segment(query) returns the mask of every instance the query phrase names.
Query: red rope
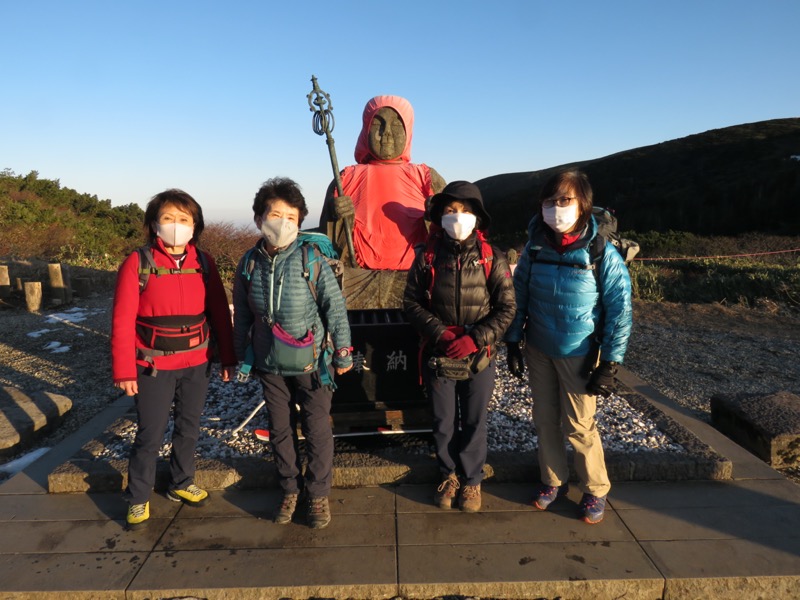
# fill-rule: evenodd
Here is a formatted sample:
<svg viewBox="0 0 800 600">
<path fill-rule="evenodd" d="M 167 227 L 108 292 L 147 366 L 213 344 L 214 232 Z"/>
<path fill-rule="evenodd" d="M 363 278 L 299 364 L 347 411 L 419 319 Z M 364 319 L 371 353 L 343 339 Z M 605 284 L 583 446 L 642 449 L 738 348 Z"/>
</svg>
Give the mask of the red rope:
<svg viewBox="0 0 800 600">
<path fill-rule="evenodd" d="M 663 257 L 659 258 L 655 257 L 634 258 L 633 261 L 661 261 L 684 260 L 713 259 L 748 257 L 760 256 L 778 254 L 795 252 L 799 252 L 800 248 L 795 249 L 757 253 L 715 256 L 674 257 Z"/>
</svg>

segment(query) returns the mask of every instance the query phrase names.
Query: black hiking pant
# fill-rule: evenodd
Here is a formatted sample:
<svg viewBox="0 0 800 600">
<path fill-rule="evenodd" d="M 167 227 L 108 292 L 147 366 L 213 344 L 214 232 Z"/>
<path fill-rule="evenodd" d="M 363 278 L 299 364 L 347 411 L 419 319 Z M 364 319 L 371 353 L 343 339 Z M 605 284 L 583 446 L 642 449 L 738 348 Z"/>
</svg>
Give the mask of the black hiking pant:
<svg viewBox="0 0 800 600">
<path fill-rule="evenodd" d="M 148 501 L 155 484 L 158 455 L 167 429 L 171 410 L 174 406 L 174 426 L 170 459 L 170 475 L 169 490 L 184 489 L 193 483 L 195 471 L 195 451 L 199 436 L 200 420 L 206 399 L 210 376 L 207 362 L 199 366 L 173 370 L 159 370 L 155 377 L 143 374 L 146 368 L 138 366 L 138 394 L 134 397 L 138 420 L 138 428 L 129 458 L 128 481 L 125 496 L 131 504 L 142 504 Z"/>
<path fill-rule="evenodd" d="M 318 372 L 294 376 L 285 376 L 259 372 L 264 398 L 269 414 L 269 425 L 270 441 L 282 488 L 285 493 L 298 493 L 304 489 L 312 497 L 328 496 L 331 490 L 334 446 L 330 416 L 332 396 L 332 389 L 322 385 Z M 296 405 L 299 409 L 300 425 L 305 441 L 307 464 L 304 476 L 302 468 L 302 458 L 299 453 L 297 432 L 298 412 Z"/>
<path fill-rule="evenodd" d="M 463 479 L 466 485 L 479 485 L 482 480 L 488 445 L 487 432 L 488 406 L 494 389 L 496 369 L 496 360 L 492 359 L 489 365 L 477 374 L 471 374 L 469 379 L 459 381 L 437 376 L 434 370 L 426 364 L 423 368 L 423 377 L 432 403 L 433 419 L 433 434 L 438 464 L 444 478 L 453 472 Z"/>
</svg>

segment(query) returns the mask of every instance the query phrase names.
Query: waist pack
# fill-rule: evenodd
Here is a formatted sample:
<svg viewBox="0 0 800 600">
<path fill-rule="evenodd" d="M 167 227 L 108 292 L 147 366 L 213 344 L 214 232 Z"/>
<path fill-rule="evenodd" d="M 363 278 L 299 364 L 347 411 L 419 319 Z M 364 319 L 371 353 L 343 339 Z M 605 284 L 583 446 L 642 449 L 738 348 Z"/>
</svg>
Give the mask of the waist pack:
<svg viewBox="0 0 800 600">
<path fill-rule="evenodd" d="M 476 353 L 461 359 L 453 359 L 441 356 L 435 356 L 430 358 L 427 365 L 436 372 L 437 377 L 442 377 L 458 381 L 469 379 L 471 374 L 477 374 L 487 367 L 491 360 L 491 353 L 489 348 L 485 347 Z"/>
<path fill-rule="evenodd" d="M 271 326 L 272 340 L 268 362 L 277 366 L 280 371 L 288 373 L 295 372 L 301 372 L 305 373 L 314 371 L 317 367 L 317 354 L 314 336 L 312 331 L 308 330 L 302 338 L 298 339 L 292 336 L 277 323 Z"/>
<path fill-rule="evenodd" d="M 199 315 L 181 315 L 158 317 L 136 317 L 136 332 L 147 348 L 164 353 L 173 353 L 193 350 L 207 346 L 210 330 L 204 313 Z"/>
</svg>

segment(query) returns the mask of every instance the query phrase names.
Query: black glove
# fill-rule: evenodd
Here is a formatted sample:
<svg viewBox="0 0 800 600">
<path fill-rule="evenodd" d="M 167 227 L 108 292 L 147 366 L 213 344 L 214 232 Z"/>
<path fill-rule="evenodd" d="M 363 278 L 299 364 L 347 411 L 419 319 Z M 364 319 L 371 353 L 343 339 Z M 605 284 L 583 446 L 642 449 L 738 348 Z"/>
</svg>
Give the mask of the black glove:
<svg viewBox="0 0 800 600">
<path fill-rule="evenodd" d="M 610 396 L 615 390 L 615 377 L 617 373 L 617 368 L 616 363 L 607 361 L 600 361 L 599 365 L 592 371 L 586 386 L 587 392 L 593 395 L 598 395 L 604 397 Z"/>
<path fill-rule="evenodd" d="M 347 219 L 352 221 L 355 215 L 354 204 L 350 196 L 343 195 L 334 197 L 334 212 L 337 219 Z"/>
<path fill-rule="evenodd" d="M 516 377 L 520 379 L 524 379 L 524 371 L 525 367 L 522 353 L 519 342 L 510 342 L 506 344 L 507 348 L 507 364 L 509 372 Z"/>
</svg>

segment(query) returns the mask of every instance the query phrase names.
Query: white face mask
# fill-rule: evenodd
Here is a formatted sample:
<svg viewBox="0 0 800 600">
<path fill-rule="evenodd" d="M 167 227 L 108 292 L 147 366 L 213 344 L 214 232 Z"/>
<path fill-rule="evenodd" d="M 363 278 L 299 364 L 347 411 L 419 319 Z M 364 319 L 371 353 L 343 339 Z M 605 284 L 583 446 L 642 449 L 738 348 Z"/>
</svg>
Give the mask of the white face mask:
<svg viewBox="0 0 800 600">
<path fill-rule="evenodd" d="M 570 206 L 562 207 L 555 206 L 549 207 L 543 207 L 542 211 L 545 223 L 555 231 L 562 233 L 566 232 L 573 228 L 578 219 L 578 204 L 571 204 Z"/>
<path fill-rule="evenodd" d="M 194 227 L 179 223 L 169 223 L 163 224 L 157 223 L 155 228 L 157 236 L 162 239 L 166 247 L 178 247 L 185 246 L 192 239 L 194 231 Z"/>
<path fill-rule="evenodd" d="M 298 236 L 298 228 L 297 224 L 290 220 L 285 218 L 279 218 L 277 219 L 269 219 L 263 220 L 260 229 L 264 238 L 269 244 L 275 248 L 280 249 L 284 248 L 291 244 Z"/>
<path fill-rule="evenodd" d="M 477 218 L 474 214 L 461 212 L 457 212 L 443 215 L 441 219 L 442 227 L 450 237 L 459 241 L 463 241 L 471 234 L 475 227 L 477 222 Z"/>
</svg>

